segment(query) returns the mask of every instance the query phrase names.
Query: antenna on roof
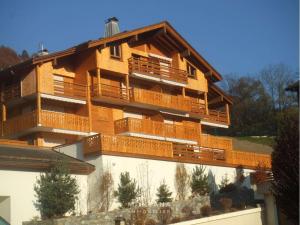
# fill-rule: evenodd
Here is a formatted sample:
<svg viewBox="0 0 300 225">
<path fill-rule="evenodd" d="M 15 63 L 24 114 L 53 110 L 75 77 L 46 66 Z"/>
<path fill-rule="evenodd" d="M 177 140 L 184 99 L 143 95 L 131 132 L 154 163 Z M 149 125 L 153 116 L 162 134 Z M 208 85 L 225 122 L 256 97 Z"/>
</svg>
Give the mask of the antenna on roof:
<svg viewBox="0 0 300 225">
<path fill-rule="evenodd" d="M 39 44 L 39 50 L 37 54 L 38 56 L 42 56 L 50 54 L 49 53 L 47 49 L 44 49 L 44 46 L 42 42 L 40 43 Z"/>
</svg>

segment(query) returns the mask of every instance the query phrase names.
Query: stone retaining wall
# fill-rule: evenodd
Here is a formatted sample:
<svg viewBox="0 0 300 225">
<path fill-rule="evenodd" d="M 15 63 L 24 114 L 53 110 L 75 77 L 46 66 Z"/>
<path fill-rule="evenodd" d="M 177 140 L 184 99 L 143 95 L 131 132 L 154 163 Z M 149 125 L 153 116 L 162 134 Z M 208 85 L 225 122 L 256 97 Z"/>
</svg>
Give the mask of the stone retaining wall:
<svg viewBox="0 0 300 225">
<path fill-rule="evenodd" d="M 134 212 L 134 208 L 130 209 L 114 210 L 109 212 L 93 213 L 87 215 L 79 216 L 72 216 L 64 218 L 58 219 L 39 221 L 35 221 L 23 222 L 23 225 L 84 225 L 82 224 L 91 225 L 115 225 L 115 218 L 120 217 L 127 219 L 125 220 L 130 220 L 132 212 Z M 172 210 L 172 217 L 183 217 L 185 213 L 182 213 L 182 209 L 186 206 L 193 208 L 193 214 L 200 214 L 200 208 L 204 205 L 210 205 L 210 200 L 208 196 L 204 197 L 198 197 L 188 200 L 172 202 L 173 203 L 155 205 L 148 207 L 148 213 L 147 218 L 153 219 L 157 221 L 157 211 L 160 207 L 165 206 L 169 206 Z"/>
</svg>

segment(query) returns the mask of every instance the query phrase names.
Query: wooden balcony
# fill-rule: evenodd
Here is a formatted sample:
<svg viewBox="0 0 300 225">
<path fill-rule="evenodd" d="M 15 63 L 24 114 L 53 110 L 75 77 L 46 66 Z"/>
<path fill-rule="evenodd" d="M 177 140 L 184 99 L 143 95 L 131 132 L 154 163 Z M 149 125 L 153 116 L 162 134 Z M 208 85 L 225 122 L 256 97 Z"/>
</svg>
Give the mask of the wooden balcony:
<svg viewBox="0 0 300 225">
<path fill-rule="evenodd" d="M 129 98 L 127 88 L 123 88 L 121 87 L 104 84 L 100 84 L 100 88 L 98 84 L 94 84 L 96 85 L 91 86 L 91 96 L 94 101 L 104 102 L 111 103 L 122 104 L 126 104 L 129 102 Z"/>
<path fill-rule="evenodd" d="M 44 127 L 48 127 L 67 130 L 79 131 L 84 132 L 88 132 L 89 130 L 88 121 L 88 117 L 80 116 L 74 114 L 58 112 L 42 110 L 41 113 L 41 125 Z"/>
<path fill-rule="evenodd" d="M 115 121 L 114 125 L 115 125 L 115 134 L 133 133 L 143 135 L 147 135 L 156 136 L 157 138 L 172 139 L 178 139 L 178 141 L 189 140 L 198 142 L 200 130 L 198 126 L 177 125 L 173 124 L 167 124 L 162 122 L 145 119 L 125 118 Z"/>
<path fill-rule="evenodd" d="M 79 99 L 85 100 L 87 96 L 87 89 L 86 85 L 79 84 L 60 81 L 54 80 L 53 83 L 53 95 L 58 96 L 70 98 Z M 41 87 L 41 88 L 43 92 L 43 87 Z"/>
<path fill-rule="evenodd" d="M 39 127 L 45 127 L 68 130 L 84 132 L 89 132 L 88 121 L 87 117 L 80 116 L 73 114 L 57 112 L 42 110 L 40 115 L 41 119 Z M 15 135 L 21 132 L 24 132 L 29 129 L 34 128 L 37 130 L 38 125 L 37 116 L 37 111 L 32 111 L 34 112 L 29 112 L 6 120 L 3 124 L 3 136 Z"/>
<path fill-rule="evenodd" d="M 220 123 L 228 125 L 229 124 L 227 112 L 215 110 L 209 110 L 208 115 L 205 116 L 204 119 L 206 121 L 214 123 Z"/>
<path fill-rule="evenodd" d="M 136 74 L 137 75 L 142 74 L 140 75 L 145 75 L 147 76 L 142 76 L 145 80 L 149 76 L 149 80 L 153 80 L 155 81 L 168 83 L 167 81 L 175 82 L 172 84 L 176 86 L 176 83 L 186 84 L 188 75 L 186 71 L 178 69 L 174 67 L 170 66 L 165 66 L 165 64 L 161 64 L 148 58 L 142 57 L 144 58 L 137 58 L 133 57 L 128 60 L 129 66 L 129 73 L 132 75 Z"/>
<path fill-rule="evenodd" d="M 155 107 L 158 108 L 162 108 L 174 110 L 187 112 L 191 110 L 191 106 L 192 104 L 190 100 L 181 96 L 176 96 L 162 93 L 154 91 L 137 88 L 132 88 L 130 91 L 130 101 L 134 103 L 137 103 Z"/>
<path fill-rule="evenodd" d="M 205 134 L 201 134 L 200 139 L 200 144 L 203 148 L 204 147 L 212 149 L 220 149 L 227 150 L 231 151 L 232 149 L 232 140 L 231 138 L 227 138 L 221 137 Z"/>
<path fill-rule="evenodd" d="M 12 118 L 10 118 L 3 122 L 3 131 L 2 135 L 4 136 L 8 136 L 13 135 L 26 130 L 37 126 L 37 120 L 36 113 L 34 112 L 29 112 Z"/>
<path fill-rule="evenodd" d="M 262 154 L 250 152 L 238 151 L 228 151 L 226 154 L 227 162 L 231 164 L 237 165 L 248 166 L 256 168 L 258 165 L 260 163 L 266 167 L 267 168 L 271 168 L 271 155 L 269 154 Z"/>
<path fill-rule="evenodd" d="M 121 153 L 130 155 L 134 155 L 158 157 L 172 157 L 172 143 L 163 141 L 152 140 L 141 138 L 121 136 L 116 135 L 116 136 L 100 134 L 95 135 L 84 138 L 83 143 L 84 154 L 99 154 L 106 153 L 113 154 L 117 155 Z"/>
</svg>

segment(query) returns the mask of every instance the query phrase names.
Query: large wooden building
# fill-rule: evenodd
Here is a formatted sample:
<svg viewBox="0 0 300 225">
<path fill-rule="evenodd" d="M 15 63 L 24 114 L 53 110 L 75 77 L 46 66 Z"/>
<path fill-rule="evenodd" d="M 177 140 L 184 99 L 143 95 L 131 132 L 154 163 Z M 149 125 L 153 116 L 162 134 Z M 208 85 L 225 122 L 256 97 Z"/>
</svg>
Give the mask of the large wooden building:
<svg viewBox="0 0 300 225">
<path fill-rule="evenodd" d="M 1 134 L 3 138 L 21 140 L 39 146 L 53 146 L 70 143 L 83 138 L 85 142 L 84 154 L 93 154 L 102 151 L 166 158 L 170 157 L 183 161 L 197 161 L 199 160 L 231 165 L 241 164 L 246 166 L 255 167 L 260 160 L 270 167 L 270 156 L 233 150 L 231 139 L 218 137 L 206 134 L 207 127 L 218 127 L 227 128 L 230 124 L 229 105 L 233 103 L 231 98 L 214 84 L 223 78 L 167 21 L 130 31 L 118 32 L 117 18 L 112 18 L 107 21 L 105 37 L 97 40 L 89 41 L 63 51 L 49 54 L 43 53 L 24 62 L 8 68 L 0 72 L 1 92 Z"/>
</svg>

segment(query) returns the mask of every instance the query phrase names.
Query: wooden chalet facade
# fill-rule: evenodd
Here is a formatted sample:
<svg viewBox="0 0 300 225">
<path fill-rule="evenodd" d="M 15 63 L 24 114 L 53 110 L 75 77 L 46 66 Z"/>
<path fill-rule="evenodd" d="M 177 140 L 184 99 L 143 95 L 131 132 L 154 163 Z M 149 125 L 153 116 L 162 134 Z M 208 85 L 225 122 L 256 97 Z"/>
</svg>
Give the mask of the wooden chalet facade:
<svg viewBox="0 0 300 225">
<path fill-rule="evenodd" d="M 231 139 L 205 134 L 208 126 L 227 128 L 230 124 L 229 105 L 233 104 L 230 97 L 214 84 L 223 78 L 199 53 L 184 40 L 167 21 L 130 31 L 123 32 L 97 40 L 87 42 L 63 51 L 36 57 L 0 72 L 1 92 L 1 134 L 3 138 L 17 139 L 39 146 L 52 146 L 69 143 L 83 138 L 85 145 L 84 153 L 114 152 L 145 156 L 174 158 L 179 161 L 190 161 L 197 162 L 206 161 L 217 164 L 240 165 L 255 167 L 260 160 L 270 167 L 270 155 L 233 151 Z"/>
</svg>

